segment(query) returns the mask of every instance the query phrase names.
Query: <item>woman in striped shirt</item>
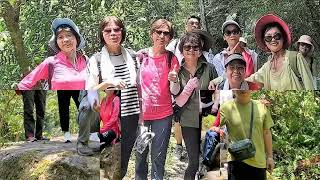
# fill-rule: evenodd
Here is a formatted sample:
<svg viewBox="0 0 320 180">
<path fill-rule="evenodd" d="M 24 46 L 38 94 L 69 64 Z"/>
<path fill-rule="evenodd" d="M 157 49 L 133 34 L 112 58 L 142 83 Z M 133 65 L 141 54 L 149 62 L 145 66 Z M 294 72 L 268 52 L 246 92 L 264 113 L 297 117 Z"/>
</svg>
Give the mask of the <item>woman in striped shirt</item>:
<svg viewBox="0 0 320 180">
<path fill-rule="evenodd" d="M 123 178 L 127 172 L 128 163 L 135 140 L 139 117 L 140 109 L 139 107 L 138 94 L 136 82 L 136 62 L 133 56 L 134 52 L 122 46 L 121 43 L 125 40 L 126 32 L 124 25 L 120 19 L 114 16 L 107 16 L 101 21 L 99 32 L 102 47 L 101 51 L 92 56 L 89 61 L 88 67 L 89 75 L 86 82 L 86 90 L 98 89 L 105 90 L 109 87 L 116 87 L 117 89 L 121 89 L 121 132 L 125 132 L 121 136 L 121 177 Z M 93 104 L 99 104 L 98 101 Z M 95 105 L 93 105 L 93 109 L 95 109 Z"/>
</svg>

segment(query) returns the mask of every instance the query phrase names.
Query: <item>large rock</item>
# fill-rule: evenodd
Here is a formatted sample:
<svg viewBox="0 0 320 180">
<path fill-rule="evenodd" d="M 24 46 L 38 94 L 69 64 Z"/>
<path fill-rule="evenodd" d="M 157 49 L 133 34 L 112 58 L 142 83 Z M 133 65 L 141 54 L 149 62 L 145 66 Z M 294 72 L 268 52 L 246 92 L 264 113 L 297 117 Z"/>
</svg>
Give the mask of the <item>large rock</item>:
<svg viewBox="0 0 320 180">
<path fill-rule="evenodd" d="M 121 152 L 121 148 L 120 143 L 118 143 L 110 147 L 106 147 L 101 153 L 100 158 L 100 166 L 102 170 L 103 176 L 100 178 L 104 178 L 112 180 L 119 180 L 121 179 L 120 172 L 120 164 Z"/>
<path fill-rule="evenodd" d="M 0 178 L 9 179 L 26 179 L 30 180 L 35 179 L 57 180 L 62 179 L 74 180 L 86 179 L 93 180 L 100 179 L 100 160 L 99 155 L 93 156 L 91 157 L 79 156 L 76 151 L 76 143 L 64 143 L 61 141 L 57 141 L 53 140 L 48 142 L 43 141 L 39 142 L 25 143 L 16 143 L 0 150 Z"/>
</svg>

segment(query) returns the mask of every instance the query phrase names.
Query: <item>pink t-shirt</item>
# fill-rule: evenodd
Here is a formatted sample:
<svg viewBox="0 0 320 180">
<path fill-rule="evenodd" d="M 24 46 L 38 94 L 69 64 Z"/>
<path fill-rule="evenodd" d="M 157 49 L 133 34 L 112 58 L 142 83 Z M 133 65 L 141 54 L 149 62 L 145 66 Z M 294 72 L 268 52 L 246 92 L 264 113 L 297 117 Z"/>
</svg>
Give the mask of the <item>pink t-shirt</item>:
<svg viewBox="0 0 320 180">
<path fill-rule="evenodd" d="M 171 66 L 169 70 L 168 63 L 168 52 L 162 55 L 153 57 L 148 55 L 144 55 L 141 63 L 140 70 L 140 80 L 142 97 L 142 101 L 143 119 L 146 120 L 153 120 L 162 119 L 173 114 L 171 93 L 170 92 L 168 77 L 168 73 L 174 68 L 175 64 L 178 70 L 179 68 L 179 63 L 176 57 L 173 55 L 171 62 Z"/>
<path fill-rule="evenodd" d="M 100 129 L 100 133 L 103 133 L 109 130 L 113 130 L 116 134 L 117 137 L 120 137 L 120 120 L 119 116 L 120 102 L 119 97 L 113 94 L 109 97 L 104 98 L 102 101 L 100 109 L 100 118 L 103 124 L 103 125 Z"/>
<path fill-rule="evenodd" d="M 49 74 L 51 73 L 51 90 L 81 90 L 85 89 L 86 69 L 86 60 L 84 56 L 79 54 L 77 55 L 76 62 L 74 66 L 72 64 L 65 54 L 60 51 L 57 55 L 49 57 L 40 64 L 30 73 L 25 77 L 22 80 L 18 85 L 18 90 L 30 90 L 36 85 L 38 81 L 43 80 L 49 80 Z M 48 71 L 51 69 L 51 72 Z"/>
</svg>

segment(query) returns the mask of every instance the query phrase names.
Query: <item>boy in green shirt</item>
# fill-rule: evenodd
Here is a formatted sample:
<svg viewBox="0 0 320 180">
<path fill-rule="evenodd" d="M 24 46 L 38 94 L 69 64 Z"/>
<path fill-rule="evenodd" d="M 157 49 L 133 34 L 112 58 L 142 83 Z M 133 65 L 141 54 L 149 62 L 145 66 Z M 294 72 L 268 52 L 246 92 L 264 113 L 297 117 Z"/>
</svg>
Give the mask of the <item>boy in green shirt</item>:
<svg viewBox="0 0 320 180">
<path fill-rule="evenodd" d="M 235 99 L 225 103 L 221 107 L 220 112 L 221 120 L 220 127 L 226 124 L 231 143 L 233 143 L 243 139 L 249 138 L 250 123 L 251 117 L 251 106 L 253 106 L 253 119 L 252 140 L 255 146 L 256 152 L 254 157 L 241 161 L 232 161 L 228 162 L 228 179 L 231 180 L 245 179 L 249 179 L 266 180 L 266 168 L 271 174 L 274 167 L 274 163 L 272 153 L 272 137 L 270 128 L 274 125 L 271 117 L 270 113 L 264 104 L 259 101 L 251 99 L 251 90 L 235 90 L 234 92 L 236 97 Z"/>
</svg>

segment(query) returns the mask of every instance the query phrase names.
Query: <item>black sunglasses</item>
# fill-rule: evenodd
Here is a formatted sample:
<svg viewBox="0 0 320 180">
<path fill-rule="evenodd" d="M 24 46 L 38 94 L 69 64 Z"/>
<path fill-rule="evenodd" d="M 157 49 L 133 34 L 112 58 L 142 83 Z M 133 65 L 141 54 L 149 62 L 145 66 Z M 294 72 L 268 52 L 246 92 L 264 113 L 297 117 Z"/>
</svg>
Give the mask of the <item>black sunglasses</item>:
<svg viewBox="0 0 320 180">
<path fill-rule="evenodd" d="M 183 50 L 188 51 L 190 51 L 192 49 L 195 51 L 199 51 L 200 50 L 200 46 L 196 45 L 197 46 L 185 45 L 187 46 L 183 46 Z"/>
<path fill-rule="evenodd" d="M 113 31 L 116 33 L 120 33 L 122 30 L 122 28 L 116 28 L 112 29 L 104 29 L 103 32 L 107 34 L 109 34 Z"/>
<path fill-rule="evenodd" d="M 227 36 L 231 36 L 231 34 L 235 35 L 239 35 L 240 34 L 240 30 L 233 30 L 231 31 L 227 30 L 223 33 Z"/>
<path fill-rule="evenodd" d="M 277 33 L 273 36 L 265 36 L 264 39 L 265 42 L 270 42 L 273 40 L 271 39 L 280 40 L 282 38 L 282 34 L 281 33 Z"/>
<path fill-rule="evenodd" d="M 155 30 L 154 32 L 155 32 L 160 36 L 162 34 L 165 36 L 169 36 L 170 34 L 170 32 L 168 31 Z"/>
</svg>

